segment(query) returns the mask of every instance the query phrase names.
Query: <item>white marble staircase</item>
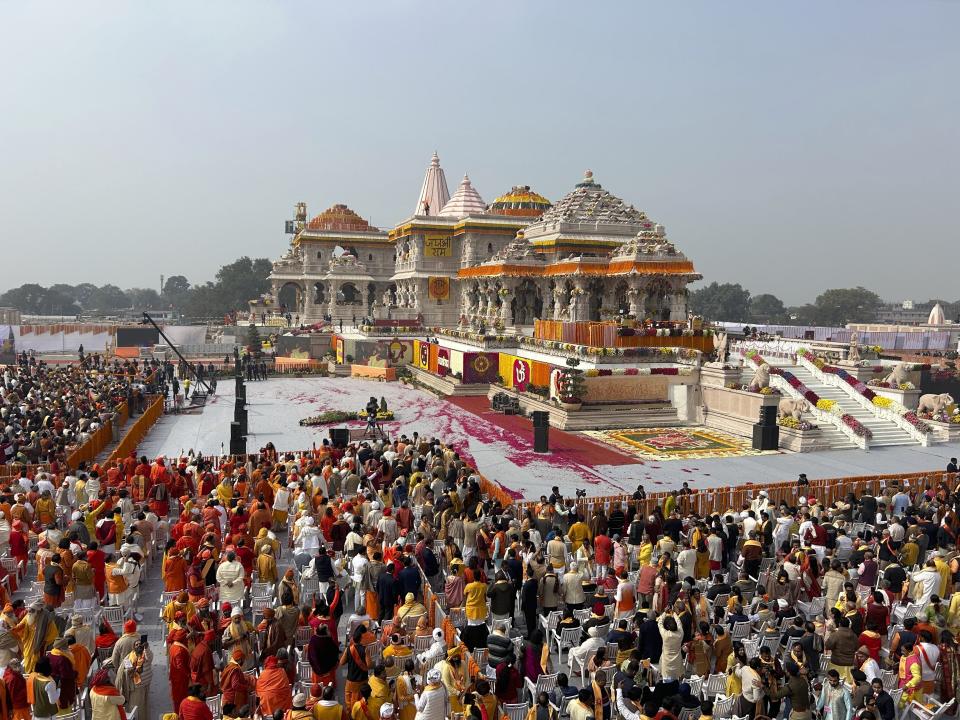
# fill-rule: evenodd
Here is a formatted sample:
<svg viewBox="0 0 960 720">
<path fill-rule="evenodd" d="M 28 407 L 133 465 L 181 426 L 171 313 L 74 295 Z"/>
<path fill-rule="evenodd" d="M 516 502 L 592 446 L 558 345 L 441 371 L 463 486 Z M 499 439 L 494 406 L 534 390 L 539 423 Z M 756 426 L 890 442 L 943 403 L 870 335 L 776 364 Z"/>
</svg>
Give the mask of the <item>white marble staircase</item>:
<svg viewBox="0 0 960 720">
<path fill-rule="evenodd" d="M 879 418 L 863 407 L 840 388 L 821 383 L 810 371 L 799 365 L 785 366 L 797 379 L 822 398 L 836 402 L 843 412 L 851 415 L 872 432 L 873 436 L 869 441 L 869 447 L 919 444 L 908 433 L 889 420 Z M 842 447 L 852 447 L 852 443 L 838 430 L 832 427 L 824 428 L 821 423 L 821 432 L 826 438 L 826 433 L 831 432 L 835 433 L 846 442 Z"/>
</svg>

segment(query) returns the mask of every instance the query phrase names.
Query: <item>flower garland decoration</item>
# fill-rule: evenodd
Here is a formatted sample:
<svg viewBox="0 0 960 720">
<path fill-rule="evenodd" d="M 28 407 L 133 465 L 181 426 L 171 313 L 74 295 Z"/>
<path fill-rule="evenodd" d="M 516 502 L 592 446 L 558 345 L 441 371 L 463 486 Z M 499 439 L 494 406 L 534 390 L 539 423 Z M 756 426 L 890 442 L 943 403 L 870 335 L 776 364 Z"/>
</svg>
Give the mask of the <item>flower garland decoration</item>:
<svg viewBox="0 0 960 720">
<path fill-rule="evenodd" d="M 782 427 L 800 431 L 808 431 L 818 429 L 818 426 L 805 420 L 798 420 L 791 416 L 787 415 L 788 416 L 782 416 L 777 419 L 777 424 Z"/>
</svg>

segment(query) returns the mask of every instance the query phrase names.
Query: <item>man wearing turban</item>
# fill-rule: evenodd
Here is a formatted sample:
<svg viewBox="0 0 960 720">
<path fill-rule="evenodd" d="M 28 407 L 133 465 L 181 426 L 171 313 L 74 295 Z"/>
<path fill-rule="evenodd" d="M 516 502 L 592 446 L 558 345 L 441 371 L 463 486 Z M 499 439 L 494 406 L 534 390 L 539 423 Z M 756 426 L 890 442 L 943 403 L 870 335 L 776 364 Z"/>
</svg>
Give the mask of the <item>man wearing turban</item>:
<svg viewBox="0 0 960 720">
<path fill-rule="evenodd" d="M 139 639 L 137 631 L 137 623 L 133 620 L 127 620 L 123 625 L 123 633 L 114 646 L 111 656 L 113 667 L 119 672 L 123 661 L 131 652 Z"/>
<path fill-rule="evenodd" d="M 251 693 L 255 688 L 256 683 L 254 679 L 244 674 L 243 667 L 245 659 L 244 651 L 237 646 L 229 655 L 229 660 L 220 675 L 220 691 L 222 695 L 222 705 L 232 704 L 238 708 L 248 704 Z"/>
</svg>

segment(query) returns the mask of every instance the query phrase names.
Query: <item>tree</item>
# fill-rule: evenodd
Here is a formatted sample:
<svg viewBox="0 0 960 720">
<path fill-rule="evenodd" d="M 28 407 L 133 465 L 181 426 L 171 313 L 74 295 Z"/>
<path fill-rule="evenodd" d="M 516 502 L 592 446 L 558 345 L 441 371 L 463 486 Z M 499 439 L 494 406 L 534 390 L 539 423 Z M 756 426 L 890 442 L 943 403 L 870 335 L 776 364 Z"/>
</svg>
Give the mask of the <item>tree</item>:
<svg viewBox="0 0 960 720">
<path fill-rule="evenodd" d="M 690 296 L 690 305 L 693 312 L 713 321 L 744 322 L 749 319 L 750 293 L 739 284 L 732 284 L 728 283 L 720 284 L 714 282 L 709 285 L 692 292 Z"/>
<path fill-rule="evenodd" d="M 27 314 L 74 316 L 79 313 L 80 309 L 73 299 L 61 291 L 45 288 L 33 282 L 10 290 L 0 296 L 0 304 L 14 307 Z"/>
<path fill-rule="evenodd" d="M 191 286 L 187 278 L 181 275 L 169 276 L 164 284 L 162 291 L 163 295 L 178 296 L 183 295 L 189 291 Z"/>
<path fill-rule="evenodd" d="M 220 315 L 247 308 L 249 300 L 257 297 L 269 289 L 268 277 L 272 269 L 272 264 L 266 257 L 253 260 L 246 255 L 225 266 L 218 271 L 215 284 L 216 290 L 215 306 L 209 314 Z"/>
<path fill-rule="evenodd" d="M 862 287 L 841 289 L 829 289 L 820 294 L 816 299 L 814 305 L 814 318 L 817 325 L 840 327 L 852 322 L 872 322 L 876 320 L 877 312 L 882 303 L 881 298 L 875 293 Z"/>
<path fill-rule="evenodd" d="M 109 313 L 130 308 L 130 303 L 129 299 L 123 291 L 115 285 L 108 284 L 98 288 L 88 297 L 87 302 L 83 304 L 84 310 L 93 310 L 103 313 Z"/>
<path fill-rule="evenodd" d="M 262 347 L 262 343 L 257 325 L 250 323 L 247 335 L 247 343 L 248 347 L 252 353 L 259 353 Z"/>
<path fill-rule="evenodd" d="M 781 300 L 772 294 L 761 294 L 751 298 L 749 306 L 749 318 L 751 322 L 766 324 L 777 324 L 785 322 L 788 319 L 785 306 Z"/>
<path fill-rule="evenodd" d="M 163 302 L 157 291 L 151 288 L 130 288 L 125 291 L 126 296 L 129 298 L 130 304 L 133 308 L 138 310 L 161 309 L 163 306 Z"/>
</svg>

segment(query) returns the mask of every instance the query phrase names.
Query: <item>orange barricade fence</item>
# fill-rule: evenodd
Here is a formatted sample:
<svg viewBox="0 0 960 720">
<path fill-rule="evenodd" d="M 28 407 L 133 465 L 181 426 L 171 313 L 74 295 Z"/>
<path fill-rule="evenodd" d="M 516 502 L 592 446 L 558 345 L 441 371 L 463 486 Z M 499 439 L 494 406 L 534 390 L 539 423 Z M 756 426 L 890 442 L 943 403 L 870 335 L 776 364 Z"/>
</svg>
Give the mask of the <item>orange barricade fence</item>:
<svg viewBox="0 0 960 720">
<path fill-rule="evenodd" d="M 162 396 L 154 395 L 147 398 L 149 404 L 143 414 L 135 420 L 131 427 L 125 432 L 124 436 L 110 455 L 108 462 L 115 462 L 121 460 L 136 450 L 139 444 L 162 415 L 164 407 L 164 400 Z"/>
<path fill-rule="evenodd" d="M 28 464 L 14 463 L 0 466 L 0 480 L 7 478 L 12 478 L 19 477 L 21 470 L 27 470 L 27 477 L 35 477 L 38 472 L 49 472 L 51 467 L 47 464 Z"/>
<path fill-rule="evenodd" d="M 112 442 L 113 434 L 113 428 L 111 420 L 107 420 L 99 429 L 92 434 L 88 441 L 71 453 L 67 458 L 66 463 L 69 468 L 76 469 L 81 462 L 89 462 L 93 460 Z"/>
<path fill-rule="evenodd" d="M 793 506 L 801 491 L 827 505 L 852 493 L 858 496 L 867 491 L 873 494 L 880 494 L 884 488 L 895 483 L 901 486 L 908 482 L 910 488 L 936 487 L 941 481 L 951 485 L 960 481 L 960 474 L 932 470 L 927 472 L 900 473 L 810 480 L 808 488 L 799 488 L 795 481 L 761 484 L 748 484 L 741 486 L 700 490 L 691 495 L 677 496 L 681 511 L 694 512 L 703 515 L 718 511 L 734 510 L 738 511 L 762 490 L 767 491 L 771 504 L 777 504 L 782 500 Z M 593 508 L 607 504 L 636 505 L 638 512 L 648 515 L 669 496 L 670 492 L 649 493 L 644 500 L 635 500 L 629 494 L 579 498 L 574 502 L 580 512 L 588 516 L 592 513 Z M 485 479 L 481 486 L 488 492 L 486 485 L 495 491 L 490 496 L 504 502 L 504 497 L 509 498 L 509 494 Z M 525 501 L 519 505 L 524 509 L 535 511 L 538 502 Z"/>
<path fill-rule="evenodd" d="M 929 470 L 920 472 L 841 477 L 811 480 L 803 492 L 828 505 L 852 493 L 858 496 L 867 491 L 878 496 L 886 486 L 908 484 L 911 489 L 930 487 L 934 488 L 943 481 L 953 488 L 960 480 L 960 473 L 947 473 L 941 470 Z M 676 496 L 681 512 L 695 512 L 701 515 L 729 510 L 740 510 L 762 490 L 767 491 L 771 504 L 777 504 L 782 500 L 794 506 L 800 490 L 795 480 L 768 483 L 747 483 L 741 486 L 696 490 L 693 494 Z M 644 500 L 634 500 L 630 494 L 584 497 L 573 501 L 580 512 L 589 515 L 596 506 L 619 504 L 623 507 L 631 505 L 647 516 L 672 493 L 664 491 L 647 494 Z M 506 506 L 515 505 L 522 511 L 528 509 L 535 512 L 539 501 L 514 499 L 510 492 L 481 474 L 480 481 L 482 493 Z M 260 457 L 257 452 L 241 456 L 208 457 L 217 468 L 227 462 L 244 463 L 249 456 L 256 462 Z M 277 451 L 278 459 L 290 454 L 297 458 L 313 455 L 311 450 Z"/>
</svg>

